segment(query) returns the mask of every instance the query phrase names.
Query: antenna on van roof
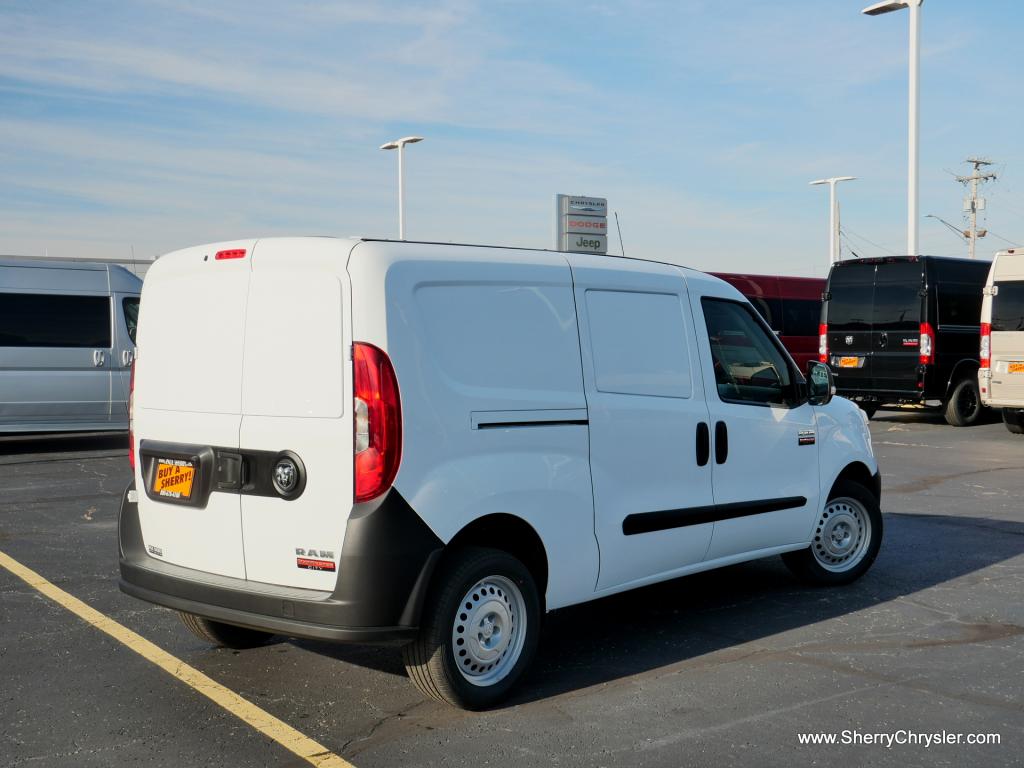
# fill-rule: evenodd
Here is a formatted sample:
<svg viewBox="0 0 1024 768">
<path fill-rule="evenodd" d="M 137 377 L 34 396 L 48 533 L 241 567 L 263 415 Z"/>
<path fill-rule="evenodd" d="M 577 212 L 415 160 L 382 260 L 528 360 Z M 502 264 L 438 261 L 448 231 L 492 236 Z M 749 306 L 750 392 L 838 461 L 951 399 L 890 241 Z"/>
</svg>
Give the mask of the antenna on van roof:
<svg viewBox="0 0 1024 768">
<path fill-rule="evenodd" d="M 619 217 L 617 211 L 614 212 L 620 243 L 620 250 L 624 258 L 625 256 L 624 245 L 623 243 L 620 224 L 619 223 Z"/>
</svg>

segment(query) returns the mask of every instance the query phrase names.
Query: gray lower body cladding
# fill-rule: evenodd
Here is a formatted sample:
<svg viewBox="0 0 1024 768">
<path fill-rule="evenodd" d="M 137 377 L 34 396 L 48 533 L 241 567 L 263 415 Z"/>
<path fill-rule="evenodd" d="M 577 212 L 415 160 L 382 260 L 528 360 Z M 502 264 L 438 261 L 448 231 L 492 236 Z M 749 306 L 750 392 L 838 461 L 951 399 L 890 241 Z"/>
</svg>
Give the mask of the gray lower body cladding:
<svg viewBox="0 0 1024 768">
<path fill-rule="evenodd" d="M 377 500 L 354 506 L 348 522 L 335 591 L 330 593 L 260 584 L 201 572 L 167 563 L 149 555 L 144 548 L 136 503 L 128 500 L 134 484 L 123 495 L 119 519 L 120 589 L 127 594 L 155 604 L 227 623 L 289 636 L 340 642 L 379 644 L 402 644 L 415 637 L 426 593 L 444 545 L 394 488 Z"/>
</svg>

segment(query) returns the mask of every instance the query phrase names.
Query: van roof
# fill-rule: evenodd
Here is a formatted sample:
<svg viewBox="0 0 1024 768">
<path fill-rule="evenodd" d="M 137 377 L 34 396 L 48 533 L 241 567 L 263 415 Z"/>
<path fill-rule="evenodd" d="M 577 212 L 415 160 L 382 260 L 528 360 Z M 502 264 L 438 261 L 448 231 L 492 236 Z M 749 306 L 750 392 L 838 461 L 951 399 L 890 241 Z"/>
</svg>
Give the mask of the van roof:
<svg viewBox="0 0 1024 768">
<path fill-rule="evenodd" d="M 142 280 L 127 269 L 119 265 L 101 262 L 56 259 L 56 258 L 32 256 L 16 256 L 0 255 L 0 267 L 12 267 L 87 272 L 105 272 L 108 276 L 108 286 L 110 290 L 137 293 L 141 291 Z"/>
<path fill-rule="evenodd" d="M 914 256 L 908 255 L 894 255 L 892 256 L 859 258 L 842 260 L 834 263 L 832 267 L 846 267 L 859 264 L 904 263 L 911 262 L 940 261 L 948 263 L 953 262 L 958 262 L 972 264 L 987 261 L 987 259 L 970 259 L 962 257 L 923 255 Z"/>
</svg>

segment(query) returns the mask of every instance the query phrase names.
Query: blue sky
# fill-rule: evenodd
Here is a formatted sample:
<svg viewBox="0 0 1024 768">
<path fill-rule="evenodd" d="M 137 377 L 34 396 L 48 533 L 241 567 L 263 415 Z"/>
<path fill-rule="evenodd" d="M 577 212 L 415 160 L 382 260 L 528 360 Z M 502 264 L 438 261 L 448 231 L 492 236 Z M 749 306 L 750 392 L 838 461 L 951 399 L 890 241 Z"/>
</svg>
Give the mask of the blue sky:
<svg viewBox="0 0 1024 768">
<path fill-rule="evenodd" d="M 416 132 L 428 140 L 407 150 L 407 234 L 410 238 L 550 247 L 555 192 L 604 196 L 621 220 L 626 252 L 707 269 L 823 275 L 827 264 L 827 192 L 806 182 L 831 174 L 860 177 L 841 187 L 842 220 L 854 249 L 863 257 L 899 252 L 905 243 L 907 12 L 872 18 L 859 14 L 866 0 L 615 2 L 239 2 L 7 2 L 0 11 L 0 253 L 88 256 L 148 256 L 212 240 L 280 234 L 397 235 L 395 156 L 376 148 L 385 141 Z M 1021 33 L 1024 7 L 1008 0 L 927 0 L 922 11 L 921 210 L 960 224 L 963 188 L 952 179 L 970 153 L 990 156 L 1002 178 L 988 189 L 987 227 L 997 236 L 1024 242 L 1024 164 Z M 921 219 L 921 251 L 949 255 L 967 253 L 954 235 L 933 219 Z M 979 243 L 985 255 L 1008 244 L 992 235 Z"/>
</svg>

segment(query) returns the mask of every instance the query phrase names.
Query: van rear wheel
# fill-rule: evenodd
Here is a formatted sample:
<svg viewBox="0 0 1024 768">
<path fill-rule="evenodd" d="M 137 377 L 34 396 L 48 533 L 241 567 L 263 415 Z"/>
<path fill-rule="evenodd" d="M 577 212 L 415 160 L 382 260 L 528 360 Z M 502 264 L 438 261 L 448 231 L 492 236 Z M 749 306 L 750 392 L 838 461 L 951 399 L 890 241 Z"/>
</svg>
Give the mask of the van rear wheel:
<svg viewBox="0 0 1024 768">
<path fill-rule="evenodd" d="M 1024 411 L 1017 409 L 1004 408 L 1002 411 L 1002 416 L 1004 424 L 1009 432 L 1013 434 L 1024 434 Z"/>
<path fill-rule="evenodd" d="M 462 708 L 476 710 L 492 706 L 505 697 L 532 660 L 536 649 L 539 631 L 540 611 L 537 589 L 531 573 L 519 560 L 502 551 L 482 548 L 468 548 L 454 554 L 438 578 L 429 596 L 417 638 L 402 649 L 408 676 L 424 695 Z"/>
<path fill-rule="evenodd" d="M 782 554 L 783 562 L 798 578 L 810 584 L 822 586 L 837 586 L 851 583 L 862 576 L 871 566 L 880 548 L 883 526 L 879 503 L 870 490 L 858 483 L 841 479 L 836 484 L 828 501 L 819 516 L 811 546 L 806 549 Z"/>
<path fill-rule="evenodd" d="M 982 407 L 977 380 L 970 378 L 966 378 L 959 381 L 954 388 L 945 406 L 945 418 L 948 424 L 959 427 L 964 426 L 971 426 L 977 423 L 982 413 Z"/>
<path fill-rule="evenodd" d="M 179 616 L 184 624 L 196 637 L 218 647 L 225 647 L 233 649 L 244 649 L 258 647 L 265 644 L 274 636 L 270 633 L 223 623 L 184 612 L 179 612 Z"/>
</svg>

